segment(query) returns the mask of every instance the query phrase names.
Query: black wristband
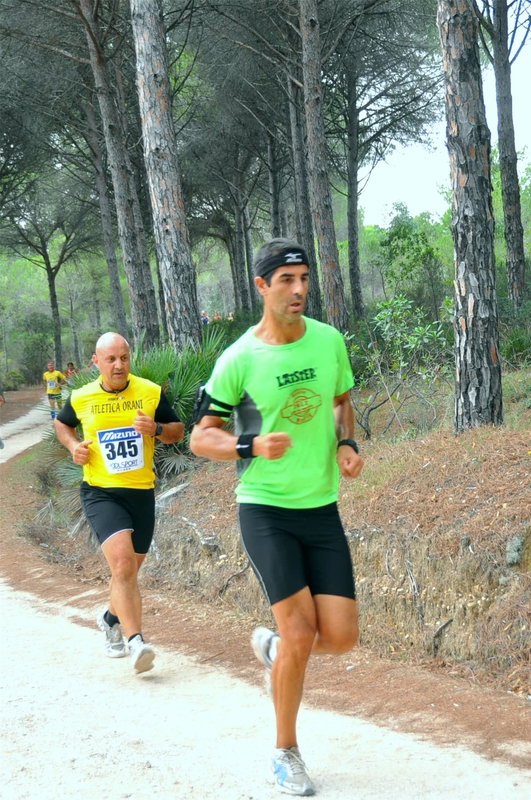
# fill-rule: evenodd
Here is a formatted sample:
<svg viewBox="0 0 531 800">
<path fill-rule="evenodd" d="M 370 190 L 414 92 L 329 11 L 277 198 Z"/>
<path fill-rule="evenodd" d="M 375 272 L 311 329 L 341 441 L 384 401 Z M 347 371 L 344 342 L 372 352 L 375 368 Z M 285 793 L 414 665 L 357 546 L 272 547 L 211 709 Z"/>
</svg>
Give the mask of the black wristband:
<svg viewBox="0 0 531 800">
<path fill-rule="evenodd" d="M 353 448 L 356 453 L 359 454 L 359 449 L 357 443 L 352 439 L 350 439 L 346 438 L 348 439 L 343 439 L 339 441 L 338 440 L 337 447 L 338 448 L 343 445 L 347 445 Z"/>
<path fill-rule="evenodd" d="M 243 459 L 249 459 L 255 457 L 252 452 L 252 447 L 253 441 L 257 434 L 241 434 L 238 439 L 236 445 L 236 451 L 239 457 Z"/>
</svg>

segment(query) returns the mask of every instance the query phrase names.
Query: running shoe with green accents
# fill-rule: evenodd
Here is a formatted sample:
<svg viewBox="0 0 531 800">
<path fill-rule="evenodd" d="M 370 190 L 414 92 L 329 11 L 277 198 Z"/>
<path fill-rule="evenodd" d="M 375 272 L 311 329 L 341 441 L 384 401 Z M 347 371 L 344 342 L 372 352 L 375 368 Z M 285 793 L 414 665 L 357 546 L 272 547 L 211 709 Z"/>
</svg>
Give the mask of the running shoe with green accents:
<svg viewBox="0 0 531 800">
<path fill-rule="evenodd" d="M 311 780 L 306 771 L 306 767 L 303 761 L 298 747 L 295 746 L 287 749 L 276 749 L 272 758 L 271 767 L 276 787 L 280 792 L 297 796 L 310 796 L 315 794 L 315 789 Z"/>
</svg>

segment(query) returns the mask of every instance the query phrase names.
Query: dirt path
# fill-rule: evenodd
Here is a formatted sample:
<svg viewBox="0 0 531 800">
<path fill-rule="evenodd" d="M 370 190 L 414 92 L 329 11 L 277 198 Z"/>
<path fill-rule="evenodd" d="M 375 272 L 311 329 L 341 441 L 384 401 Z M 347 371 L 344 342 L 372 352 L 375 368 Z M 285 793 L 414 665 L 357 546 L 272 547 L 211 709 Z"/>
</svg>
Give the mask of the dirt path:
<svg viewBox="0 0 531 800">
<path fill-rule="evenodd" d="M 273 731 L 272 705 L 260 687 L 261 674 L 248 649 L 248 633 L 220 610 L 191 603 L 175 605 L 169 599 L 146 590 L 145 612 L 151 639 L 158 652 L 155 671 L 135 677 L 126 659 L 109 660 L 102 653 L 101 633 L 94 627 L 94 615 L 106 600 L 105 582 L 86 578 L 74 563 L 68 568 L 43 558 L 47 551 L 20 537 L 20 524 L 31 517 L 36 502 L 22 456 L 0 466 L 0 604 L 3 623 L 0 698 L 3 710 L 0 727 L 3 749 L 0 779 L 2 800 L 81 799 L 217 798 L 221 800 L 268 800 L 279 795 L 266 779 Z M 529 740 L 529 706 L 517 699 L 450 679 L 375 660 L 362 649 L 349 658 L 315 662 L 308 673 L 307 705 L 301 711 L 301 748 L 322 800 L 419 798 L 463 800 L 527 800 L 531 795 L 531 746 Z M 343 715 L 314 706 L 343 709 Z"/>
<path fill-rule="evenodd" d="M 47 398 L 41 389 L 33 388 L 25 391 L 5 393 L 6 401 L 4 405 L 0 406 L 0 435 L 4 443 L 4 447 L 0 452 L 0 464 L 5 463 L 11 458 L 41 441 L 43 433 L 51 427 L 49 411 L 47 409 Z"/>
<path fill-rule="evenodd" d="M 219 668 L 196 662 L 176 652 L 159 649 L 156 671 L 135 677 L 126 659 L 112 660 L 101 656 L 101 633 L 79 624 L 79 609 L 42 603 L 30 595 L 15 591 L 1 583 L 0 598 L 4 623 L 2 655 L 2 738 L 6 745 L 2 782 L 4 800 L 92 799 L 215 798 L 226 800 L 268 800 L 279 795 L 267 782 L 267 759 L 271 745 L 272 707 L 262 691 L 235 679 Z M 488 761 L 462 748 L 444 748 L 349 717 L 304 707 L 301 715 L 302 747 L 322 800 L 411 797 L 523 800 L 531 795 L 531 772 Z M 86 623 L 93 621 L 88 613 L 83 618 Z"/>
</svg>

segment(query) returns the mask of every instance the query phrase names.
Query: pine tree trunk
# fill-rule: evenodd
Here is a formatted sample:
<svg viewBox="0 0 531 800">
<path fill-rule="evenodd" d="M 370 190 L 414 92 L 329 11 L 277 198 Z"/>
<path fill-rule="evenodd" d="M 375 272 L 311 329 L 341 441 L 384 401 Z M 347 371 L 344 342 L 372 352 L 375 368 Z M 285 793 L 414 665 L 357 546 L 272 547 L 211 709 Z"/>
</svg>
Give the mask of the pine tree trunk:
<svg viewBox="0 0 531 800">
<path fill-rule="evenodd" d="M 357 86 L 355 73 L 349 70 L 347 74 L 348 92 L 348 118 L 347 122 L 348 132 L 348 197 L 347 206 L 349 277 L 352 302 L 352 311 L 355 320 L 363 320 L 365 313 L 362 295 L 359 250 L 358 197 L 358 174 L 359 164 L 358 131 L 359 124 L 357 102 Z"/>
<path fill-rule="evenodd" d="M 130 162 L 130 167 L 127 173 L 135 223 L 130 235 L 135 237 L 137 251 L 139 255 L 138 262 L 142 277 L 148 310 L 148 316 L 153 321 L 153 344 L 159 343 L 160 330 L 159 325 L 159 318 L 155 287 L 151 267 L 151 260 L 146 233 L 145 218 L 142 210 L 141 199 L 142 183 L 147 184 L 147 174 L 145 164 L 142 158 L 133 163 L 133 158 L 136 154 L 134 148 L 127 151 Z M 113 60 L 115 81 L 114 85 L 118 117 L 120 122 L 123 142 L 130 142 L 129 125 L 129 118 L 122 70 L 123 54 L 119 48 Z M 135 104 L 134 110 L 141 128 L 139 104 Z"/>
<path fill-rule="evenodd" d="M 163 337 L 166 344 L 169 340 L 169 333 L 168 322 L 166 314 L 164 293 L 157 252 L 155 252 L 156 267 L 157 273 L 158 305 L 159 305 L 161 325 L 164 335 Z"/>
<path fill-rule="evenodd" d="M 516 312 L 524 301 L 525 285 L 525 258 L 520 196 L 513 116 L 511 85 L 511 67 L 509 58 L 508 39 L 507 0 L 494 0 L 494 20 L 495 32 L 492 38 L 497 105 L 498 129 L 498 140 L 504 222 L 504 233 L 506 245 L 506 262 L 508 295 Z"/>
<path fill-rule="evenodd" d="M 165 34 L 160 0 L 131 0 L 131 15 L 137 62 L 137 81 L 144 147 L 144 157 L 149 185 L 153 222 L 153 230 L 158 263 L 164 295 L 167 326 L 171 345 L 177 352 L 190 342 L 198 346 L 201 340 L 201 331 L 197 301 L 196 278 L 190 250 L 187 226 L 184 210 L 174 128 L 171 112 L 171 93 L 168 72 Z"/>
<path fill-rule="evenodd" d="M 438 0 L 437 20 L 443 58 L 447 125 L 447 144 L 449 152 L 452 184 L 452 231 L 454 243 L 455 277 L 455 351 L 456 361 L 455 432 L 486 424 L 501 424 L 503 420 L 501 374 L 498 347 L 498 319 L 494 255 L 494 223 L 491 194 L 490 165 L 490 133 L 486 122 L 479 56 L 477 21 L 470 0 Z"/>
<path fill-rule="evenodd" d="M 111 295 L 111 317 L 115 322 L 115 330 L 125 338 L 129 338 L 124 304 L 120 284 L 118 266 L 115 250 L 111 206 L 108 194 L 107 185 L 95 115 L 90 96 L 82 105 L 87 122 L 87 127 L 85 135 L 90 151 L 90 157 L 94 168 L 102 229 L 104 251 L 108 270 Z"/>
<path fill-rule="evenodd" d="M 259 308 L 259 295 L 254 282 L 253 261 L 252 228 L 248 202 L 244 209 L 245 246 L 246 261 L 249 286 L 251 309 L 254 314 Z"/>
<path fill-rule="evenodd" d="M 235 267 L 236 258 L 235 254 L 234 237 L 227 223 L 225 235 L 225 241 L 229 257 L 234 299 L 234 310 L 242 310 L 242 302 L 239 282 L 238 282 L 236 266 Z"/>
<path fill-rule="evenodd" d="M 348 316 L 343 281 L 339 264 L 339 258 L 333 217 L 322 103 L 321 67 L 317 0 L 299 0 L 300 16 L 300 28 L 302 40 L 302 62 L 308 146 L 308 159 L 313 201 L 314 224 L 316 229 L 324 292 L 325 305 L 328 322 L 341 331 L 348 331 Z"/>
<path fill-rule="evenodd" d="M 288 76 L 287 87 L 289 106 L 290 133 L 293 164 L 293 172 L 295 192 L 295 211 L 296 217 L 297 239 L 306 252 L 309 260 L 309 284 L 305 310 L 306 315 L 319 321 L 323 321 L 323 314 L 318 266 L 315 251 L 310 192 L 308 178 L 306 153 L 304 147 L 304 120 L 299 99 L 299 92 L 290 76 Z"/>
<path fill-rule="evenodd" d="M 75 317 L 73 298 L 69 292 L 69 319 L 73 342 L 74 355 L 75 365 L 78 369 L 82 364 L 79 343 L 79 339 Z"/>
<path fill-rule="evenodd" d="M 52 266 L 46 253 L 44 253 L 44 267 L 46 272 L 52 318 L 54 345 L 54 356 L 56 369 L 62 370 L 62 351 L 61 324 L 57 294 L 55 282 L 57 272 Z"/>
<path fill-rule="evenodd" d="M 99 46 L 100 34 L 92 0 L 79 0 L 79 12 L 85 28 L 91 66 L 100 109 L 117 214 L 118 232 L 124 268 L 128 287 L 133 338 L 135 345 L 143 340 L 144 347 L 148 348 L 159 342 L 158 312 L 153 307 L 154 295 L 153 284 L 146 286 L 146 276 L 150 275 L 149 262 L 145 264 L 145 252 L 139 252 L 137 230 L 138 213 L 134 209 L 139 206 L 138 197 L 132 194 L 132 168 L 115 103 L 103 54 Z"/>
<path fill-rule="evenodd" d="M 272 135 L 267 132 L 267 157 L 269 184 L 269 200 L 271 227 L 271 234 L 272 238 L 279 238 L 281 235 L 280 212 L 279 205 L 279 182 L 278 167 L 275 148 L 276 144 Z"/>
<path fill-rule="evenodd" d="M 245 237 L 245 221 L 243 212 L 239 202 L 235 199 L 234 204 L 235 232 L 234 241 L 234 256 L 235 278 L 237 283 L 241 306 L 241 310 L 248 315 L 251 311 L 251 303 L 249 287 L 249 280 L 247 271 Z"/>
</svg>

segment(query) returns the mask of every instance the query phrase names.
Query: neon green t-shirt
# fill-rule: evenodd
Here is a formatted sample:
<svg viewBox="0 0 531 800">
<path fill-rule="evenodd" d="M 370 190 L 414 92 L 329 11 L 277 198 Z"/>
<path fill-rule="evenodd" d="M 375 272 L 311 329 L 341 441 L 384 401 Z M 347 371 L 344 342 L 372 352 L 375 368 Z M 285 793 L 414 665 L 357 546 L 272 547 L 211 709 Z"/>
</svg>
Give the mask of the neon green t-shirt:
<svg viewBox="0 0 531 800">
<path fill-rule="evenodd" d="M 272 432 L 287 432 L 293 443 L 281 459 L 270 461 L 260 457 L 237 461 L 237 469 L 240 480 L 236 490 L 238 502 L 263 504 L 289 508 L 311 508 L 326 505 L 337 500 L 339 473 L 336 461 L 336 440 L 333 411 L 333 398 L 342 394 L 353 386 L 352 374 L 342 336 L 335 328 L 305 317 L 306 330 L 303 337 L 294 343 L 275 346 L 265 344 L 255 337 L 251 328 L 221 355 L 206 386 L 213 410 L 224 410 L 216 401 L 234 408 L 236 433 L 262 434 Z"/>
</svg>

